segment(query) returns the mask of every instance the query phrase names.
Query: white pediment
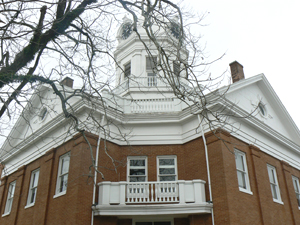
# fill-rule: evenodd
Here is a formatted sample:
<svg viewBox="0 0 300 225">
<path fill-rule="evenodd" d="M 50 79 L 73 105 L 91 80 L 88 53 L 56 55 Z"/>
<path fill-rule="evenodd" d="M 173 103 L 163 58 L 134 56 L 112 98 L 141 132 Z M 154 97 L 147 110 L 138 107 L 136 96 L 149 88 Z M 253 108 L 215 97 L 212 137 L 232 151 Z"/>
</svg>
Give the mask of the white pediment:
<svg viewBox="0 0 300 225">
<path fill-rule="evenodd" d="M 253 117 L 252 116 L 275 131 L 279 132 L 279 133 L 300 146 L 300 134 L 299 130 L 290 116 L 284 106 L 263 74 L 261 74 L 250 78 L 239 81 L 233 84 L 230 88 L 226 94 L 226 98 L 247 112 L 249 116 Z"/>
</svg>

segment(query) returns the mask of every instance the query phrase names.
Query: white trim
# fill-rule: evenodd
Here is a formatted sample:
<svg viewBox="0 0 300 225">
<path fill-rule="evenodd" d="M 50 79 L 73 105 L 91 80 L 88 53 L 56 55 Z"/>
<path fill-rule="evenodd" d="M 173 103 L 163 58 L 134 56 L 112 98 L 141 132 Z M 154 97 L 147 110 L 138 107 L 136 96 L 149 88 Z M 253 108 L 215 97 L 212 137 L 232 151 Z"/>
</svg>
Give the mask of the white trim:
<svg viewBox="0 0 300 225">
<path fill-rule="evenodd" d="M 149 181 L 148 180 L 148 169 L 147 156 L 128 156 L 127 159 L 127 181 L 130 182 L 130 161 L 133 160 L 145 160 L 145 166 L 144 166 L 139 169 L 145 169 L 145 182 Z"/>
<path fill-rule="evenodd" d="M 34 205 L 36 200 L 37 190 L 39 178 L 40 169 L 39 168 L 31 172 L 31 174 L 29 188 L 27 200 L 27 203 L 25 207 L 26 208 L 30 207 Z M 32 197 L 32 194 L 34 194 L 34 197 L 33 202 L 30 202 Z M 37 186 L 33 186 L 34 179 L 35 177 L 36 185 Z"/>
<path fill-rule="evenodd" d="M 160 181 L 160 174 L 159 169 L 162 168 L 174 168 L 175 170 L 175 174 L 170 174 L 170 176 L 175 176 L 175 180 L 173 181 L 177 181 L 178 180 L 177 163 L 177 156 L 175 155 L 164 155 L 160 156 L 157 156 L 157 181 Z M 174 159 L 174 166 L 172 165 L 168 166 L 170 165 L 164 165 L 160 167 L 159 160 L 162 159 Z"/>
<path fill-rule="evenodd" d="M 61 156 L 60 155 L 59 161 L 59 165 L 57 174 L 56 191 L 54 197 L 55 198 L 60 196 L 66 194 L 68 178 L 69 173 L 70 157 L 70 152 L 69 152 L 65 154 Z M 66 171 L 62 171 L 62 168 L 64 159 L 68 159 L 69 163 L 67 166 L 69 167 L 65 168 L 68 170 Z M 66 184 L 63 184 L 63 186 L 61 186 L 61 179 L 63 179 L 67 176 L 66 180 L 62 181 Z M 66 187 L 63 187 L 64 186 Z"/>
<path fill-rule="evenodd" d="M 274 166 L 267 164 L 268 175 L 269 177 L 270 184 L 273 200 L 275 202 L 281 204 L 283 204 L 281 197 L 279 185 L 277 176 L 276 169 Z M 276 196 L 274 196 L 275 194 Z M 277 198 L 275 197 L 277 196 Z"/>
<path fill-rule="evenodd" d="M 236 167 L 238 183 L 239 183 L 239 178 L 238 174 L 241 174 L 243 176 L 245 183 L 245 188 L 239 186 L 239 190 L 246 193 L 250 194 L 254 194 L 251 192 L 251 188 L 249 179 L 249 175 L 247 166 L 246 153 L 241 151 L 237 149 L 234 150 L 235 154 L 235 157 Z M 243 170 L 242 168 L 238 168 L 238 166 L 237 162 L 238 158 L 237 156 L 240 156 L 240 159 L 242 160 L 242 164 Z"/>
<path fill-rule="evenodd" d="M 54 195 L 53 198 L 56 198 L 62 196 L 66 194 L 66 191 L 61 192 L 59 193 Z"/>
<path fill-rule="evenodd" d="M 198 214 L 211 214 L 211 209 L 214 205 L 206 202 L 205 203 L 195 204 L 197 203 L 181 204 L 160 204 L 138 205 L 99 205 L 92 207 L 96 217 L 97 215 L 104 216 L 146 216 L 153 215 L 151 216 L 164 215 L 177 215 L 179 214 L 183 216 L 185 215 Z"/>
<path fill-rule="evenodd" d="M 32 203 L 32 204 L 27 205 L 23 208 L 25 209 L 33 207 L 35 204 L 36 203 Z"/>
</svg>

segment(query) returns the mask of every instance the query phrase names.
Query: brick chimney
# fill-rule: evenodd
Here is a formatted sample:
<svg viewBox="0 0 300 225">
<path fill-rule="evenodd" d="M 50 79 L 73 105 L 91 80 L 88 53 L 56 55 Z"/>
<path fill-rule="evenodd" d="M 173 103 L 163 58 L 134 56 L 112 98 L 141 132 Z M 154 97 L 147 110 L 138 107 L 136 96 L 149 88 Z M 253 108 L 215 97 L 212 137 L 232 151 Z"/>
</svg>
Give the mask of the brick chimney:
<svg viewBox="0 0 300 225">
<path fill-rule="evenodd" d="M 245 79 L 243 68 L 243 67 L 239 62 L 235 61 L 229 64 L 231 72 L 232 82 L 234 83 L 240 80 Z"/>
<path fill-rule="evenodd" d="M 69 86 L 67 87 L 73 88 L 73 82 L 74 80 L 68 77 L 64 78 L 60 83 L 62 85 Z"/>
</svg>

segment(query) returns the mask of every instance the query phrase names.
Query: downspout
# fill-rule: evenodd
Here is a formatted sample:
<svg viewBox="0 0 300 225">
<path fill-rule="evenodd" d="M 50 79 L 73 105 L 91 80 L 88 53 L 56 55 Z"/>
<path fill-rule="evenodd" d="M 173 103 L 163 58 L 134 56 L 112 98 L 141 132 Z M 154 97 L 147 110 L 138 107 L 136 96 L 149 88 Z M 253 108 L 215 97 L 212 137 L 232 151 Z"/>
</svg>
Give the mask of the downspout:
<svg viewBox="0 0 300 225">
<path fill-rule="evenodd" d="M 97 174 L 96 168 L 98 167 L 98 161 L 100 145 L 101 137 L 101 128 L 100 126 L 99 132 L 97 144 L 96 151 L 95 169 L 94 176 L 94 180 L 93 193 L 92 202 L 92 206 L 95 206 L 96 199 L 95 198 L 96 194 L 96 190 Z M 92 209 L 92 212 L 91 225 L 95 224 L 94 223 L 94 212 Z M 101 124 L 102 126 L 104 119 L 104 114 L 102 118 Z"/>
<path fill-rule="evenodd" d="M 199 127 L 200 125 L 201 127 L 201 133 L 204 145 L 205 150 L 205 154 L 207 170 L 208 183 L 209 193 L 209 201 L 210 203 L 214 202 L 212 200 L 211 181 L 210 174 L 209 164 L 208 155 L 208 151 L 207 147 L 206 140 L 203 129 L 203 126 L 201 121 L 200 114 L 198 114 Z M 216 224 L 214 222 L 214 214 L 213 207 L 211 208 L 212 220 L 212 225 Z"/>
</svg>

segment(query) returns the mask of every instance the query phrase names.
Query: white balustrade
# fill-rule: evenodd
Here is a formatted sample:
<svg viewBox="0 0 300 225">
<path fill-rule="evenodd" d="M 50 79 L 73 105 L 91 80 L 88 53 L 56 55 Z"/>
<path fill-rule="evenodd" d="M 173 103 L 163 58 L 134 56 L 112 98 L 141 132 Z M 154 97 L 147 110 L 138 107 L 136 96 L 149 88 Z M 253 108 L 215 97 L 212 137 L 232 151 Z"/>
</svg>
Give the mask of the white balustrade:
<svg viewBox="0 0 300 225">
<path fill-rule="evenodd" d="M 138 99 L 132 100 L 131 105 L 131 112 L 134 113 L 139 113 L 144 112 L 142 113 L 149 112 L 167 112 L 174 111 L 174 99 L 172 98 L 164 98 L 160 99 Z"/>
<path fill-rule="evenodd" d="M 189 181 L 179 180 L 181 181 L 167 182 L 110 182 L 108 181 L 99 183 L 99 205 L 107 205 L 140 204 L 150 204 L 175 203 L 179 204 L 194 203 L 202 203 L 206 202 L 205 191 L 205 181 L 201 180 L 195 180 Z"/>
<path fill-rule="evenodd" d="M 156 76 L 149 76 L 147 77 L 131 77 L 127 78 L 115 88 L 113 92 L 116 94 L 119 94 L 129 89 L 130 88 L 147 88 L 156 87 L 154 88 L 163 87 L 170 87 L 170 85 L 167 79 L 165 78 L 160 77 Z M 180 78 L 179 80 L 181 85 L 188 87 L 188 81 L 184 78 Z M 175 80 L 176 83 L 178 83 L 177 77 Z"/>
</svg>

